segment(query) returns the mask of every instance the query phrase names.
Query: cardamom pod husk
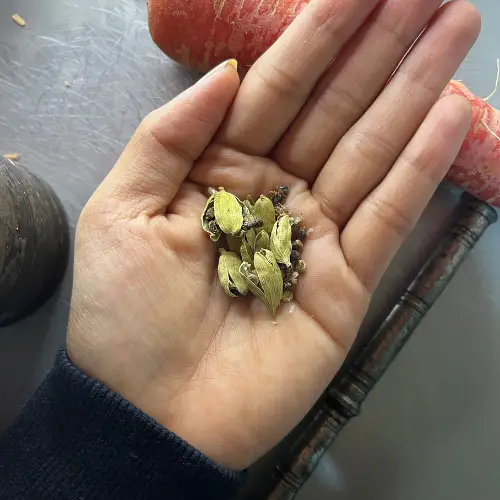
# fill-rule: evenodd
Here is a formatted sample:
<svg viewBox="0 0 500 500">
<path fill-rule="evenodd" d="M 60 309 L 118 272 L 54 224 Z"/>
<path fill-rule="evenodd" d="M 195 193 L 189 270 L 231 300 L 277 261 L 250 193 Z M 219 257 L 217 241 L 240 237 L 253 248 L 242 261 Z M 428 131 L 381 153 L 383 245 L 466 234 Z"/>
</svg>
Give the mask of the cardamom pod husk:
<svg viewBox="0 0 500 500">
<path fill-rule="evenodd" d="M 201 217 L 202 226 L 203 230 L 210 234 L 210 238 L 214 241 L 218 241 L 221 235 L 220 229 L 215 220 L 214 200 L 215 196 L 213 193 L 208 199 Z"/>
<path fill-rule="evenodd" d="M 270 249 L 278 262 L 289 266 L 291 265 L 290 258 L 292 247 L 292 241 L 291 218 L 287 215 L 283 215 L 274 224 L 270 238 Z"/>
<path fill-rule="evenodd" d="M 255 251 L 257 252 L 263 249 L 270 249 L 270 239 L 269 235 L 265 230 L 261 230 L 258 234 L 255 241 Z"/>
<path fill-rule="evenodd" d="M 243 224 L 243 203 L 234 195 L 225 191 L 222 187 L 221 189 L 214 194 L 214 203 L 215 219 L 222 232 L 231 235 L 237 235 L 239 232 Z"/>
<path fill-rule="evenodd" d="M 240 248 L 242 240 L 242 238 L 237 236 L 227 235 L 225 235 L 227 245 L 230 251 L 238 254 L 240 252 Z"/>
<path fill-rule="evenodd" d="M 240 254 L 243 262 L 245 262 L 251 264 L 253 263 L 253 258 L 254 252 L 252 248 L 244 238 L 243 237 L 242 242 L 240 248 Z"/>
<path fill-rule="evenodd" d="M 219 248 L 220 254 L 218 268 L 218 274 L 219 280 L 226 294 L 232 297 L 236 297 L 248 294 L 248 287 L 246 281 L 239 271 L 242 261 L 236 253 L 227 251 Z"/>
<path fill-rule="evenodd" d="M 244 261 L 241 265 L 239 270 L 247 285 L 250 292 L 254 295 L 259 298 L 270 308 L 265 295 L 263 291 L 260 287 L 260 282 L 255 270 L 251 264 Z"/>
<path fill-rule="evenodd" d="M 295 268 L 298 273 L 302 273 L 305 272 L 306 268 L 306 265 L 304 261 L 303 260 L 299 260 L 296 265 Z"/>
<path fill-rule="evenodd" d="M 270 234 L 276 221 L 275 210 L 274 206 L 272 202 L 267 196 L 261 195 L 257 201 L 256 201 L 252 211 L 253 215 L 263 221 L 262 229 Z"/>
<path fill-rule="evenodd" d="M 255 248 L 256 235 L 256 231 L 253 229 L 249 229 L 242 237 L 242 241 L 246 242 L 253 252 Z"/>
<path fill-rule="evenodd" d="M 274 317 L 277 308 L 280 304 L 283 292 L 283 280 L 281 272 L 273 252 L 266 249 L 264 249 L 254 254 L 254 267 L 266 300 L 265 301 Z"/>
</svg>

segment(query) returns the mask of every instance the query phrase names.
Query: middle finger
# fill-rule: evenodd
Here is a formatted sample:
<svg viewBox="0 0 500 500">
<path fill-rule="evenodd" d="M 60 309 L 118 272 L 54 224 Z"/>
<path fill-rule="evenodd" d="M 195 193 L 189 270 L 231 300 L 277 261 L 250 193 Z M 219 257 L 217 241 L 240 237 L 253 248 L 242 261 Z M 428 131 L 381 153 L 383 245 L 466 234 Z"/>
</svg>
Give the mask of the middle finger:
<svg viewBox="0 0 500 500">
<path fill-rule="evenodd" d="M 312 0 L 311 2 L 270 49 L 256 62 L 244 79 L 229 114 L 218 135 L 218 142 L 248 154 L 265 156 L 271 151 L 304 104 L 313 88 L 332 60 L 361 25 L 380 0 Z"/>
<path fill-rule="evenodd" d="M 441 4 L 441 0 L 384 0 L 361 29 L 343 51 L 322 79 L 297 118 L 280 142 L 273 156 L 276 161 L 288 172 L 312 183 L 342 137 L 370 106 L 378 95 L 415 39 L 422 31 Z"/>
</svg>

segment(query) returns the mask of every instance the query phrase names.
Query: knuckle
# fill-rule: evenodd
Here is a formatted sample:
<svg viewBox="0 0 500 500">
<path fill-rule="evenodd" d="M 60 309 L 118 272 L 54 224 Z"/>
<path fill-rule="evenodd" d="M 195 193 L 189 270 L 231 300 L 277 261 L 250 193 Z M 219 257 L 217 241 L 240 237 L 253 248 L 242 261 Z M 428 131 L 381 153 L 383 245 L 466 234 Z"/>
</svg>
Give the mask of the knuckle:
<svg viewBox="0 0 500 500">
<path fill-rule="evenodd" d="M 346 210 L 341 208 L 337 205 L 334 202 L 331 198 L 324 194 L 316 194 L 315 192 L 315 197 L 320 209 L 321 213 L 336 224 L 339 228 L 343 227 L 349 218 L 351 214 Z"/>
<path fill-rule="evenodd" d="M 397 43 L 401 50 L 406 52 L 409 44 L 411 45 L 415 38 L 414 29 L 416 18 L 419 19 L 429 11 L 416 3 L 408 5 L 409 2 L 401 1 L 393 1 L 386 4 L 379 10 L 378 14 L 375 18 L 375 24 L 385 33 L 390 36 L 393 41 Z"/>
<path fill-rule="evenodd" d="M 420 175 L 427 177 L 432 183 L 439 183 L 442 179 L 443 175 L 438 167 L 440 163 L 440 157 L 431 157 L 427 150 L 422 150 L 414 155 L 402 155 L 400 159 L 402 165 L 406 167 L 409 171 L 416 172 Z"/>
<path fill-rule="evenodd" d="M 181 144 L 185 141 L 180 141 L 176 135 L 179 128 L 175 123 L 169 122 L 164 112 L 160 109 L 151 112 L 143 119 L 138 128 L 138 133 L 139 137 L 148 137 L 154 141 L 160 148 L 166 151 L 175 158 L 177 158 L 187 164 L 191 164 L 194 160 L 192 154 L 185 148 Z"/>
<path fill-rule="evenodd" d="M 400 153 L 391 142 L 381 134 L 376 132 L 372 132 L 368 130 L 354 129 L 346 135 L 342 145 L 355 156 L 360 156 L 368 161 L 370 165 L 374 164 L 381 167 L 388 167 L 392 165 Z"/>
<path fill-rule="evenodd" d="M 356 178 L 362 178 L 363 180 L 360 190 L 366 195 L 369 191 L 369 187 L 377 185 L 384 177 L 396 161 L 400 153 L 396 146 L 391 143 L 390 139 L 386 139 L 382 134 L 365 130 L 357 130 L 353 129 L 344 136 L 340 142 L 338 148 L 344 158 L 348 158 L 351 165 L 356 165 Z"/>
<path fill-rule="evenodd" d="M 372 196 L 367 197 L 366 201 L 368 208 L 375 218 L 379 220 L 383 225 L 399 237 L 405 238 L 412 230 L 415 224 L 415 221 L 404 213 L 404 211 L 397 207 L 394 203 L 379 197 Z"/>
<path fill-rule="evenodd" d="M 261 80 L 265 87 L 269 89 L 278 96 L 282 96 L 293 97 L 294 100 L 298 97 L 307 97 L 307 90 L 298 78 L 279 66 L 273 63 L 268 63 L 265 68 L 258 64 L 254 65 L 254 70 L 257 77 Z"/>
<path fill-rule="evenodd" d="M 405 93 L 409 96 L 415 95 L 418 88 L 418 93 L 422 95 L 430 104 L 434 102 L 442 90 L 440 82 L 434 77 L 436 61 L 428 55 L 426 56 L 422 55 L 417 64 L 414 65 L 402 66 L 398 72 L 404 77 L 404 83 Z"/>
<path fill-rule="evenodd" d="M 332 82 L 328 86 L 318 98 L 317 103 L 324 111 L 327 116 L 333 117 L 337 120 L 347 121 L 346 127 L 352 126 L 353 121 L 361 116 L 366 110 L 366 106 L 353 91 Z"/>
</svg>

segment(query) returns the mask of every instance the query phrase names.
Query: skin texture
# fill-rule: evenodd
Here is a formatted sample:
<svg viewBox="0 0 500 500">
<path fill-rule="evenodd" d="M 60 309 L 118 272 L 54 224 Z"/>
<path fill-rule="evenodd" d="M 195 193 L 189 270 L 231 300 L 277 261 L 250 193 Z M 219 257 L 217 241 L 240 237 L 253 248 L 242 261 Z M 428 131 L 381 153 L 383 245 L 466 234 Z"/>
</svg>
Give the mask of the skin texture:
<svg viewBox="0 0 500 500">
<path fill-rule="evenodd" d="M 453 81 L 446 87 L 444 95 L 462 95 L 472 103 L 472 118 L 469 130 L 456 160 L 447 177 L 453 183 L 470 192 L 481 200 L 499 207 L 500 205 L 500 112 L 483 100 L 476 96 L 461 83 Z"/>
<path fill-rule="evenodd" d="M 68 351 L 74 362 L 218 462 L 234 469 L 245 468 L 277 444 L 306 414 L 341 366 L 365 315 L 372 294 L 386 268 L 457 155 L 471 120 L 470 103 L 460 96 L 439 97 L 477 37 L 481 23 L 474 7 L 461 0 L 451 2 L 438 11 L 440 0 L 389 0 L 378 6 L 377 0 L 317 0 L 310 4 L 269 51 L 251 68 L 241 85 L 234 67 L 226 64 L 144 120 L 118 162 L 82 212 L 77 232 L 74 285 L 68 336 Z M 296 300 L 280 308 L 274 320 L 258 299 L 227 297 L 216 280 L 217 249 L 200 227 L 200 215 L 207 199 L 207 186 L 222 186 L 240 196 L 266 192 L 279 183 L 292 187 L 287 206 L 313 229 L 302 253 L 308 267 L 296 290 Z M 431 25 L 399 67 L 400 61 L 429 20 Z M 327 128 L 316 157 L 314 131 Z M 411 19 L 406 12 L 426 12 Z M 381 46 L 379 54 L 373 47 L 375 39 Z M 397 72 L 388 85 L 384 85 L 397 67 Z"/>
</svg>

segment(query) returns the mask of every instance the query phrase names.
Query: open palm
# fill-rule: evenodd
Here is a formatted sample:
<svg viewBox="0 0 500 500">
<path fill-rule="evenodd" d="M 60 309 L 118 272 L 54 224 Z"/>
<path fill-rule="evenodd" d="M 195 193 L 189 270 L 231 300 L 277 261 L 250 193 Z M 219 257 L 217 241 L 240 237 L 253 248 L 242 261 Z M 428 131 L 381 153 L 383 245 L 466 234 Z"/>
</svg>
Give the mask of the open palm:
<svg viewBox="0 0 500 500">
<path fill-rule="evenodd" d="M 68 347 L 75 364 L 123 395 L 148 414 L 217 461 L 235 469 L 244 468 L 276 444 L 305 415 L 342 364 L 358 330 L 378 281 L 456 156 L 471 120 L 469 104 L 458 96 L 437 99 L 474 42 L 480 26 L 477 13 L 467 2 L 456 0 L 437 11 L 441 0 L 337 0 L 312 2 L 272 48 L 252 68 L 241 84 L 231 64 L 222 65 L 214 73 L 144 120 L 119 161 L 87 205 L 79 223 Z M 221 186 L 240 196 L 262 194 L 283 183 L 292 189 L 286 206 L 313 230 L 305 242 L 303 258 L 307 265 L 291 303 L 281 305 L 274 319 L 260 301 L 249 297 L 230 300 L 219 285 L 216 271 L 217 249 L 200 227 L 200 219 L 209 186 Z M 399 62 L 432 17 L 430 26 L 398 68 Z"/>
</svg>

